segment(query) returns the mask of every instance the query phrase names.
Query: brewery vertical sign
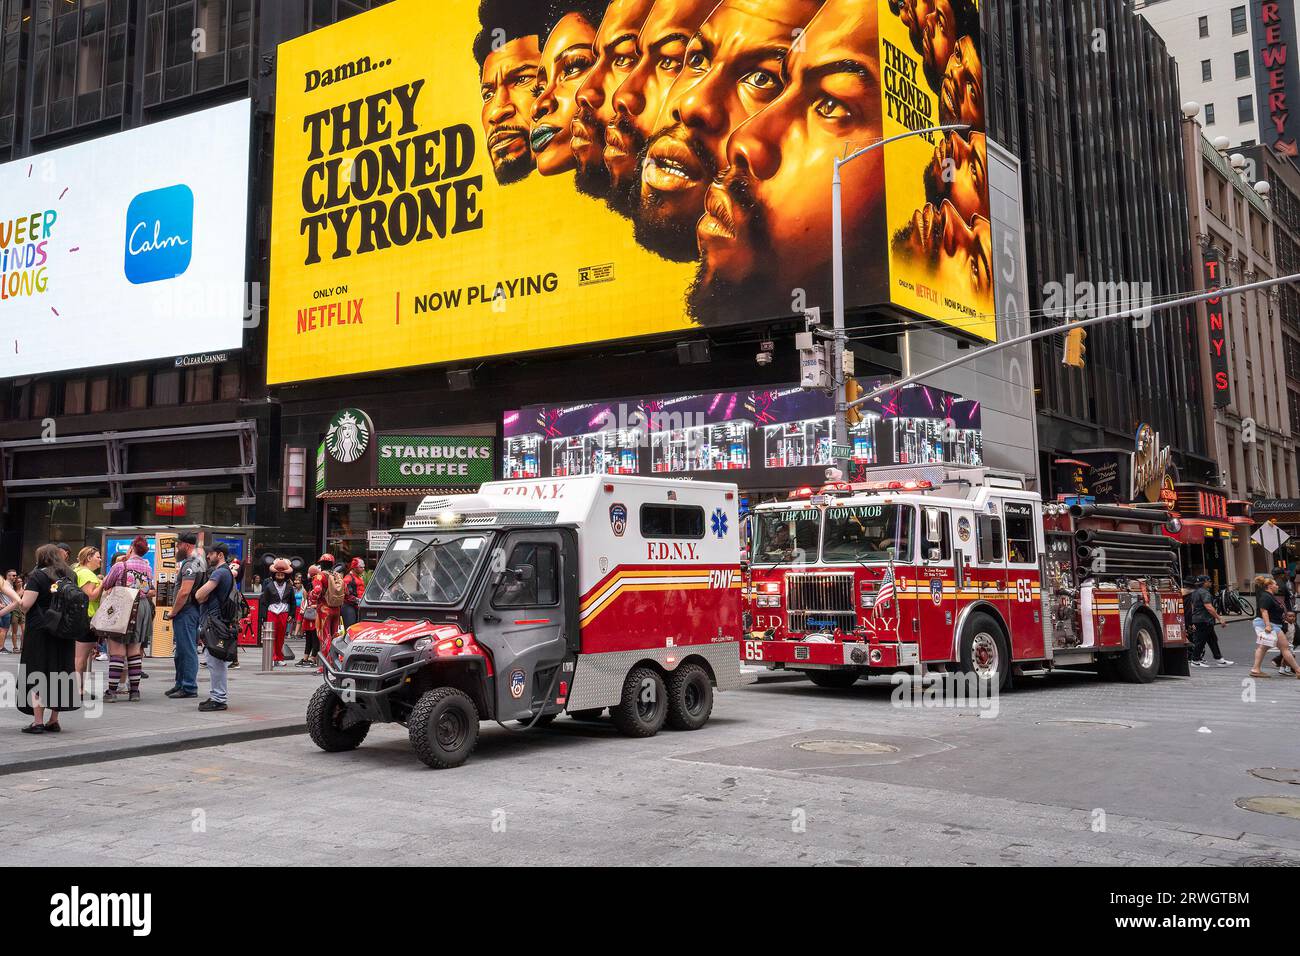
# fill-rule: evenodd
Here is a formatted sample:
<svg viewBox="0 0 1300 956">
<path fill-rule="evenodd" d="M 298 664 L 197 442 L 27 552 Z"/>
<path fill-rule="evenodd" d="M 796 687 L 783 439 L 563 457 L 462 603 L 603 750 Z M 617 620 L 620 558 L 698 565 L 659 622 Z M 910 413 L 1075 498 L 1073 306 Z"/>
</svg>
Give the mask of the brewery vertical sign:
<svg viewBox="0 0 1300 956">
<path fill-rule="evenodd" d="M 1225 305 L 1220 295 L 1206 301 L 1207 321 L 1211 370 L 1211 385 L 1215 408 L 1228 406 L 1231 400 L 1225 317 Z M 1223 263 L 1217 251 L 1212 250 L 1203 257 L 1204 280 L 1207 291 L 1222 288 Z"/>
<path fill-rule="evenodd" d="M 1280 156 L 1300 157 L 1300 117 L 1292 118 L 1300 91 L 1300 76 L 1295 58 L 1296 30 L 1294 0 L 1252 0 L 1256 84 L 1257 116 L 1260 129 L 1260 141 L 1269 146 Z"/>
</svg>

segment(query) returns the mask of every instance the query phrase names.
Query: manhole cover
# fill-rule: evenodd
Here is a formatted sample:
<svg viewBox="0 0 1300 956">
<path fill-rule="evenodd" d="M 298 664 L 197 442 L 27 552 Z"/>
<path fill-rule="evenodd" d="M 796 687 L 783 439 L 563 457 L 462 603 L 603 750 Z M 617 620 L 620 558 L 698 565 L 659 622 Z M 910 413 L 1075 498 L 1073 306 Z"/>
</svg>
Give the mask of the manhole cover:
<svg viewBox="0 0 1300 956">
<path fill-rule="evenodd" d="M 1132 729 L 1134 725 L 1123 721 L 1099 719 L 1048 719 L 1035 722 L 1040 725 L 1059 726 L 1095 727 L 1109 730 Z"/>
<path fill-rule="evenodd" d="M 890 744 L 866 741 L 832 740 L 814 740 L 795 743 L 793 748 L 822 754 L 839 755 L 875 755 L 897 753 L 899 748 Z"/>
<path fill-rule="evenodd" d="M 1285 796 L 1255 796 L 1257 797 L 1240 798 L 1235 801 L 1237 807 L 1253 812 L 1269 814 L 1300 820 L 1300 798 Z"/>
<path fill-rule="evenodd" d="M 1250 774 L 1259 778 L 1275 782 L 1293 784 L 1300 784 L 1300 769 L 1292 768 L 1257 768 L 1249 771 Z"/>
<path fill-rule="evenodd" d="M 1253 856 L 1238 859 L 1233 865 L 1239 867 L 1291 867 L 1300 866 L 1300 862 L 1283 858 L 1264 856 Z"/>
</svg>

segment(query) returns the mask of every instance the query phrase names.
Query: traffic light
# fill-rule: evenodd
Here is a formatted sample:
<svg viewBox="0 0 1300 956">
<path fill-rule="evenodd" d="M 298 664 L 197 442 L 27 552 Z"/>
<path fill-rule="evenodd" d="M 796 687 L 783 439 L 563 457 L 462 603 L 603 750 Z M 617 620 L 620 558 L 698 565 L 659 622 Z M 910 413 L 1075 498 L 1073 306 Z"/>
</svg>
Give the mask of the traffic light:
<svg viewBox="0 0 1300 956">
<path fill-rule="evenodd" d="M 863 391 L 856 379 L 849 377 L 845 380 L 844 393 L 847 406 L 845 416 L 846 424 L 851 427 L 858 424 L 862 421 L 862 415 L 858 408 L 851 404 L 862 396 Z"/>
<path fill-rule="evenodd" d="M 1083 368 L 1085 363 L 1085 341 L 1087 333 L 1085 329 L 1076 328 L 1067 332 L 1066 337 L 1062 364 L 1070 367 Z"/>
</svg>

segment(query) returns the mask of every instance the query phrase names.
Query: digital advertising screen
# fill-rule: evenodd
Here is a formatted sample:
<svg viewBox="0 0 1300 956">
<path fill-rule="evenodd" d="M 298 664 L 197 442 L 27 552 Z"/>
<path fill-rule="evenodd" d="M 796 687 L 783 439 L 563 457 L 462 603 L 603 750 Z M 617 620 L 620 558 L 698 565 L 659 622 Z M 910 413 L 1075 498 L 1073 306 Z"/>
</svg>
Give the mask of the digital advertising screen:
<svg viewBox="0 0 1300 956">
<path fill-rule="evenodd" d="M 0 379 L 240 348 L 244 323 L 249 169 L 250 102 L 243 100 L 0 165 Z"/>
<path fill-rule="evenodd" d="M 281 45 L 278 52 L 268 374 L 272 384 L 757 322 L 831 307 L 831 188 L 834 160 L 891 135 L 961 122 L 964 133 L 918 135 L 866 154 L 842 168 L 846 299 L 849 308 L 893 303 L 980 338 L 994 338 L 978 0 L 558 0 L 550 3 L 398 0 Z"/>
</svg>

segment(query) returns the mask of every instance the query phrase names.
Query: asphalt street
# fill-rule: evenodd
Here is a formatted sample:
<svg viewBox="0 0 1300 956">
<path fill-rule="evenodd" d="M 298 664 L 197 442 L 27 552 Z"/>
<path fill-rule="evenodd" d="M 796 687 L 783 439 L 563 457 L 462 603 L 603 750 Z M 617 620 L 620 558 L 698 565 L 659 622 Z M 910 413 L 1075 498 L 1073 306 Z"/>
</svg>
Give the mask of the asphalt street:
<svg viewBox="0 0 1300 956">
<path fill-rule="evenodd" d="M 0 774 L 0 842 L 5 862 L 30 864 L 599 864 L 795 864 L 1300 865 L 1300 787 L 1292 783 L 1300 760 L 1300 681 L 1287 677 L 1248 681 L 1249 625 L 1238 622 L 1224 635 L 1224 651 L 1239 664 L 1136 687 L 1074 673 L 1027 680 L 998 700 L 996 714 L 938 706 L 895 706 L 890 682 L 878 678 L 844 691 L 821 690 L 804 681 L 767 682 L 718 696 L 712 721 L 703 730 L 632 741 L 606 723 L 587 725 L 563 718 L 544 731 L 521 735 L 488 723 L 470 763 L 452 771 L 429 771 L 414 758 L 400 726 L 375 727 L 360 750 L 326 755 L 301 734 Z M 240 685 L 298 704 L 313 681 L 239 673 L 232 685 L 233 714 L 240 709 Z M 1248 811 L 1238 804 L 1254 796 L 1284 814 Z M 19 723 L 5 715 L 3 733 L 14 734 Z"/>
</svg>

